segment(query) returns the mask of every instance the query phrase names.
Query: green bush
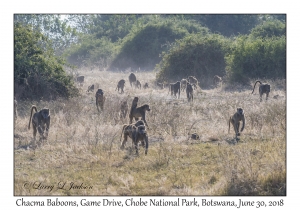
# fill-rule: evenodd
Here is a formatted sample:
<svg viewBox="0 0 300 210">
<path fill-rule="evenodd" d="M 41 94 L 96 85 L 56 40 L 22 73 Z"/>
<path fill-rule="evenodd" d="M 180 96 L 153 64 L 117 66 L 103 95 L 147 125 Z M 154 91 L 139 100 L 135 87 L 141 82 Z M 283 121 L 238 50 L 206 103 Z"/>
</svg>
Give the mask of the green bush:
<svg viewBox="0 0 300 210">
<path fill-rule="evenodd" d="M 159 65 L 158 64 L 156 68 L 160 71 L 157 75 L 157 80 L 160 81 L 181 80 L 181 79 L 191 75 L 196 76 L 204 86 L 209 85 L 207 78 L 211 78 L 216 74 L 221 76 L 225 76 L 225 63 L 224 56 L 228 49 L 228 45 L 229 41 L 222 36 L 214 34 L 210 35 L 203 36 L 202 34 L 194 34 L 177 41 L 175 46 L 168 52 L 163 54 L 163 58 Z"/>
<path fill-rule="evenodd" d="M 72 77 L 68 76 L 62 67 L 66 64 L 61 58 L 55 57 L 50 41 L 43 35 L 40 32 L 34 31 L 28 26 L 23 26 L 17 22 L 14 26 L 14 83 L 15 97 L 23 99 L 38 99 L 42 98 L 47 99 L 53 99 L 57 97 L 69 97 L 77 95 L 78 91 L 74 85 Z"/>
<path fill-rule="evenodd" d="M 270 38 L 262 38 L 258 37 L 256 38 L 245 36 L 239 36 L 233 43 L 230 53 L 226 55 L 226 70 L 229 77 L 231 81 L 238 81 L 247 82 L 249 78 L 253 79 L 260 78 L 269 78 L 273 79 L 286 77 L 286 37 L 284 36 L 277 37 L 273 36 Z"/>
<path fill-rule="evenodd" d="M 158 20 L 154 20 L 151 22 L 143 26 L 133 28 L 130 34 L 125 37 L 122 45 L 118 54 L 112 62 L 110 68 L 111 70 L 124 69 L 131 67 L 133 69 L 138 69 L 139 67 L 145 70 L 153 70 L 156 64 L 160 62 L 161 60 L 160 54 L 164 51 L 169 50 L 176 39 L 180 39 L 187 35 L 191 32 L 195 32 L 203 34 L 208 34 L 208 29 L 204 28 L 197 24 L 193 24 L 187 21 L 180 21 L 176 22 L 169 20 L 163 20 L 158 18 Z"/>
</svg>

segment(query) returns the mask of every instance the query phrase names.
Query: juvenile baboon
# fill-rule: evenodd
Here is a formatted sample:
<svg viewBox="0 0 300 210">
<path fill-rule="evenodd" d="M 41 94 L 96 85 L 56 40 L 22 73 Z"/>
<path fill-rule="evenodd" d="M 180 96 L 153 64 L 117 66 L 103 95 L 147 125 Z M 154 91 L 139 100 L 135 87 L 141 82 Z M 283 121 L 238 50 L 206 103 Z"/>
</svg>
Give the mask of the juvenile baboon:
<svg viewBox="0 0 300 210">
<path fill-rule="evenodd" d="M 135 87 L 141 89 L 141 84 L 139 80 L 136 80 Z"/>
<path fill-rule="evenodd" d="M 178 81 L 175 83 L 170 83 L 169 89 L 169 93 L 171 90 L 171 96 L 174 95 L 177 99 L 177 92 L 178 94 L 178 100 L 180 97 L 180 82 Z"/>
<path fill-rule="evenodd" d="M 143 85 L 144 90 L 145 89 L 149 88 L 149 86 L 147 82 Z"/>
<path fill-rule="evenodd" d="M 139 99 L 138 97 L 134 97 L 133 101 L 132 102 L 131 108 L 130 109 L 129 118 L 133 117 L 132 116 L 132 114 L 133 110 L 137 108 L 137 104 Z"/>
<path fill-rule="evenodd" d="M 18 116 L 17 111 L 17 100 L 14 99 L 14 123 L 17 119 L 17 114 Z"/>
<path fill-rule="evenodd" d="M 98 112 L 100 112 L 99 108 L 99 106 L 102 111 L 103 111 L 103 107 L 105 102 L 106 97 L 105 99 L 104 93 L 102 89 L 98 89 L 95 95 L 96 99 L 96 104 Z"/>
<path fill-rule="evenodd" d="M 189 83 L 187 83 L 186 88 L 186 94 L 189 102 L 191 99 L 193 102 L 193 88 L 191 84 Z"/>
<path fill-rule="evenodd" d="M 164 84 L 162 83 L 157 82 L 156 84 L 160 89 L 164 89 Z"/>
<path fill-rule="evenodd" d="M 121 108 L 120 106 L 121 114 L 121 118 L 126 118 L 128 110 L 128 105 L 127 101 L 123 101 L 122 103 L 121 101 Z"/>
<path fill-rule="evenodd" d="M 222 81 L 222 78 L 220 76 L 216 75 L 213 77 L 213 81 L 215 86 L 219 85 Z"/>
<path fill-rule="evenodd" d="M 260 101 L 262 101 L 262 96 L 265 92 L 266 96 L 266 100 L 267 100 L 269 95 L 270 89 L 270 85 L 266 83 L 262 83 L 258 80 L 257 80 L 254 85 L 254 87 L 252 93 L 253 94 L 255 87 L 257 82 L 260 83 L 259 88 Z"/>
<path fill-rule="evenodd" d="M 199 83 L 197 79 L 195 79 L 197 78 L 193 76 L 189 76 L 187 80 L 190 84 L 194 86 L 195 90 L 197 87 L 198 85 L 199 87 Z"/>
<path fill-rule="evenodd" d="M 79 82 L 82 86 L 82 84 L 84 81 L 84 76 L 78 76 L 77 78 L 77 82 Z"/>
<path fill-rule="evenodd" d="M 132 88 L 132 84 L 135 84 L 137 79 L 136 78 L 135 74 L 134 73 L 130 73 L 129 77 L 129 81 Z"/>
<path fill-rule="evenodd" d="M 123 79 L 121 79 L 118 83 L 116 89 L 117 91 L 118 89 L 118 93 L 120 89 L 122 94 L 123 93 L 124 93 L 125 80 Z"/>
<path fill-rule="evenodd" d="M 181 82 L 181 90 L 187 89 L 186 88 L 187 84 L 187 80 L 186 79 L 182 79 Z"/>
<path fill-rule="evenodd" d="M 243 123 L 243 125 L 241 129 L 241 133 L 244 129 L 245 125 L 245 117 L 244 112 L 242 108 L 237 108 L 237 112 L 231 117 L 230 117 L 229 121 L 229 125 L 228 134 L 230 131 L 230 122 L 233 125 L 236 136 L 237 139 L 237 136 L 240 136 L 239 128 L 240 124 L 240 121 L 244 122 Z"/>
<path fill-rule="evenodd" d="M 89 86 L 88 87 L 87 92 L 91 92 L 89 91 L 94 92 L 94 90 L 99 88 L 99 84 L 97 83 L 95 83 Z"/>
<path fill-rule="evenodd" d="M 33 136 L 35 141 L 36 139 L 36 135 L 37 131 L 39 132 L 40 136 L 40 140 L 45 139 L 47 139 L 50 126 L 50 112 L 48 108 L 45 108 L 37 112 L 37 109 L 35 105 L 32 105 L 28 129 L 30 129 L 30 124 L 32 121 L 33 129 Z M 35 112 L 32 117 L 32 114 L 33 110 L 35 110 Z M 46 129 L 45 127 L 46 124 Z M 44 134 L 45 132 L 45 136 Z"/>
<path fill-rule="evenodd" d="M 144 106 L 138 107 L 133 109 L 131 115 L 129 116 L 130 118 L 130 124 L 131 124 L 134 117 L 136 121 L 138 121 L 140 117 L 141 117 L 141 118 L 144 122 L 147 127 L 148 127 L 148 125 L 146 119 L 145 120 L 146 111 L 150 111 L 150 106 L 147 104 L 142 105 Z"/>
</svg>

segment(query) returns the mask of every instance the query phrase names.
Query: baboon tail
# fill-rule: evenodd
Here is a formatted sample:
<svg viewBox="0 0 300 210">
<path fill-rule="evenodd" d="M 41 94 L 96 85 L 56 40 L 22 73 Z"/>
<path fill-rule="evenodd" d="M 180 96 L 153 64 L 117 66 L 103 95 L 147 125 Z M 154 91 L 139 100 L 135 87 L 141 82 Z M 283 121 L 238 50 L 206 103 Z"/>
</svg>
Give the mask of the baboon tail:
<svg viewBox="0 0 300 210">
<path fill-rule="evenodd" d="M 251 94 L 253 94 L 256 84 L 258 81 L 261 85 L 262 83 L 258 80 L 257 80 L 254 85 L 253 90 Z"/>
<path fill-rule="evenodd" d="M 148 149 L 148 136 L 146 136 L 145 141 L 145 155 L 147 155 Z"/>
<path fill-rule="evenodd" d="M 29 130 L 30 128 L 30 124 L 31 122 L 33 109 L 35 109 L 35 112 L 37 112 L 37 109 L 35 105 L 32 105 L 30 117 L 28 128 Z"/>
</svg>

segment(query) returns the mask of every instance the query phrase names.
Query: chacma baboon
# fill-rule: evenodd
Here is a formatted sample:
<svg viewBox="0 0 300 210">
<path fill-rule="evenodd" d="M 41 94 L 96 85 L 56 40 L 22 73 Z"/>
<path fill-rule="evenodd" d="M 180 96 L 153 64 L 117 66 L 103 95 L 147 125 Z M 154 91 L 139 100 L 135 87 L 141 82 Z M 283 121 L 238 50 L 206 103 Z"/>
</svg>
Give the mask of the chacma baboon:
<svg viewBox="0 0 300 210">
<path fill-rule="evenodd" d="M 122 102 L 121 103 L 120 109 L 121 113 L 121 118 L 126 118 L 128 110 L 128 105 L 127 101 L 124 101 Z"/>
<path fill-rule="evenodd" d="M 18 104 L 17 106 L 17 101 L 18 100 L 14 99 L 14 123 L 16 121 L 18 116 L 17 112 L 17 108 Z"/>
<path fill-rule="evenodd" d="M 130 118 L 130 124 L 131 124 L 134 117 L 137 122 L 141 116 L 142 121 L 144 121 L 146 126 L 148 127 L 148 125 L 146 119 L 145 120 L 146 111 L 150 111 L 150 106 L 147 104 L 142 105 L 144 106 L 138 107 L 133 109 L 131 115 L 129 116 Z"/>
<path fill-rule="evenodd" d="M 78 81 L 81 85 L 84 81 L 84 76 L 78 76 L 77 79 L 77 83 Z"/>
<path fill-rule="evenodd" d="M 145 89 L 149 88 L 149 86 L 147 82 L 143 85 L 144 90 Z"/>
<path fill-rule="evenodd" d="M 30 129 L 30 124 L 32 121 L 33 129 L 33 136 L 35 141 L 36 139 L 36 135 L 37 131 L 39 132 L 40 136 L 40 140 L 43 139 L 47 139 L 50 126 L 50 112 L 48 108 L 45 108 L 37 112 L 37 109 L 35 105 L 32 105 L 28 129 Z M 35 110 L 35 112 L 32 117 L 32 114 L 33 110 Z M 46 124 L 46 129 L 45 127 Z"/>
<path fill-rule="evenodd" d="M 200 138 L 198 134 L 197 133 L 193 133 L 192 135 L 191 133 L 191 139 L 195 140 L 199 140 Z"/>
<path fill-rule="evenodd" d="M 93 92 L 94 90 L 99 88 L 99 84 L 97 83 L 95 83 L 89 86 L 88 87 L 87 92 L 91 92 L 89 91 Z"/>
<path fill-rule="evenodd" d="M 121 79 L 118 83 L 116 89 L 117 91 L 118 89 L 118 93 L 120 89 L 122 94 L 123 93 L 124 93 L 125 80 L 123 79 Z"/>
<path fill-rule="evenodd" d="M 147 156 L 148 146 L 148 136 L 143 121 L 139 120 L 134 124 L 127 125 L 123 125 L 120 141 L 122 140 L 122 134 L 124 139 L 121 144 L 121 149 L 124 149 L 128 137 L 130 137 L 131 138 L 136 150 L 136 154 L 138 154 L 138 142 L 141 141 L 142 146 L 145 147 L 145 153 Z"/>
<path fill-rule="evenodd" d="M 262 101 L 262 96 L 265 92 L 266 96 L 266 100 L 267 100 L 269 95 L 270 89 L 270 85 L 266 83 L 262 83 L 258 80 L 257 80 L 254 85 L 254 87 L 252 93 L 253 94 L 255 87 L 257 82 L 260 83 L 259 88 L 260 101 Z"/>
<path fill-rule="evenodd" d="M 187 83 L 186 88 L 186 94 L 189 102 L 191 99 L 193 102 L 193 88 L 191 84 L 189 83 Z"/>
<path fill-rule="evenodd" d="M 129 77 L 129 81 L 132 88 L 132 84 L 135 84 L 137 79 L 136 78 L 135 74 L 134 73 L 130 73 Z"/>
<path fill-rule="evenodd" d="M 222 78 L 220 76 L 216 75 L 213 77 L 213 81 L 215 86 L 219 85 L 222 81 Z"/>
<path fill-rule="evenodd" d="M 171 90 L 171 96 L 174 95 L 177 99 L 177 92 L 178 94 L 178 100 L 180 97 L 180 82 L 178 81 L 175 83 L 170 83 L 169 89 L 169 93 Z"/>
<path fill-rule="evenodd" d="M 229 121 L 229 125 L 228 134 L 230 131 L 230 122 L 233 125 L 236 136 L 237 139 L 237 136 L 240 136 L 239 128 L 240 124 L 240 121 L 244 122 L 243 123 L 243 125 L 241 129 L 241 133 L 244 129 L 245 125 L 245 117 L 244 112 L 242 108 L 237 108 L 237 112 L 231 117 L 230 117 Z"/>
<path fill-rule="evenodd" d="M 141 84 L 139 80 L 136 80 L 135 87 L 141 89 Z"/>
<path fill-rule="evenodd" d="M 98 89 L 95 95 L 96 99 L 96 104 L 98 112 L 100 112 L 99 108 L 99 106 L 102 111 L 103 111 L 103 109 L 105 101 L 106 97 L 105 99 L 104 93 L 102 89 Z"/>
<path fill-rule="evenodd" d="M 182 79 L 181 82 L 181 90 L 187 89 L 186 88 L 187 84 L 187 80 L 186 79 Z"/>
<path fill-rule="evenodd" d="M 133 117 L 132 116 L 132 114 L 133 110 L 137 108 L 137 104 L 139 99 L 138 97 L 134 97 L 133 101 L 132 102 L 131 108 L 130 109 L 129 118 Z"/>
<path fill-rule="evenodd" d="M 164 84 L 162 83 L 157 82 L 156 84 L 160 89 L 164 89 Z"/>
<path fill-rule="evenodd" d="M 192 76 L 189 76 L 187 80 L 190 84 L 194 86 L 195 90 L 197 87 L 198 85 L 199 87 L 199 83 L 196 77 Z"/>
</svg>

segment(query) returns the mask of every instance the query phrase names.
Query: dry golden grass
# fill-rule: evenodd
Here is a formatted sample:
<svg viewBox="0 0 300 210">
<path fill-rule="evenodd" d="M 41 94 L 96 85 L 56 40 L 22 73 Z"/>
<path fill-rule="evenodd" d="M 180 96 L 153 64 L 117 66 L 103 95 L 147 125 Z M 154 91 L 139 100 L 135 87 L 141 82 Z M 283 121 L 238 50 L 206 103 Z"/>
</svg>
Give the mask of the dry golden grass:
<svg viewBox="0 0 300 210">
<path fill-rule="evenodd" d="M 185 93 L 181 92 L 181 99 L 172 99 L 168 93 L 168 89 L 160 90 L 154 86 L 155 73 L 136 73 L 137 77 L 143 84 L 148 81 L 150 88 L 146 90 L 131 88 L 128 79 L 129 72 L 121 73 L 82 71 L 85 78 L 81 97 L 65 100 L 31 102 L 27 101 L 19 102 L 18 108 L 19 116 L 15 125 L 14 176 L 14 195 L 21 195 L 286 195 L 286 118 L 285 81 L 268 81 L 271 85 L 270 99 L 260 103 L 257 88 L 254 95 L 250 94 L 253 90 L 231 85 L 231 91 L 225 91 L 225 86 L 214 89 L 198 91 L 194 94 L 194 102 L 188 104 Z M 139 156 L 134 155 L 130 140 L 127 144 L 125 150 L 119 150 L 122 125 L 129 122 L 129 119 L 121 120 L 119 114 L 119 108 L 122 100 L 127 100 L 130 105 L 134 96 L 139 96 L 139 105 L 149 103 L 151 110 L 146 116 L 148 124 L 149 146 L 148 156 L 144 155 L 142 147 Z M 32 130 L 28 131 L 29 113 L 32 104 L 36 104 L 39 109 L 46 107 L 50 108 L 51 116 L 51 126 L 48 140 L 38 144 L 35 149 L 32 139 Z M 228 124 L 229 116 L 235 112 L 237 107 L 243 107 L 246 117 L 246 126 L 237 144 L 232 126 L 228 135 Z M 88 85 L 98 82 L 106 95 L 106 102 L 103 113 L 98 113 L 95 103 L 94 93 L 86 93 Z M 117 83 L 120 79 L 126 79 L 125 94 L 120 94 L 115 90 Z M 92 189 L 68 189 L 71 182 L 85 186 L 92 186 Z M 190 140 L 188 135 L 195 132 L 199 134 L 200 140 Z M 54 185 L 54 189 L 37 189 L 39 183 L 44 186 Z M 59 183 L 67 182 L 63 189 L 56 188 Z M 277 100 L 273 99 L 274 94 L 284 97 Z"/>
</svg>

